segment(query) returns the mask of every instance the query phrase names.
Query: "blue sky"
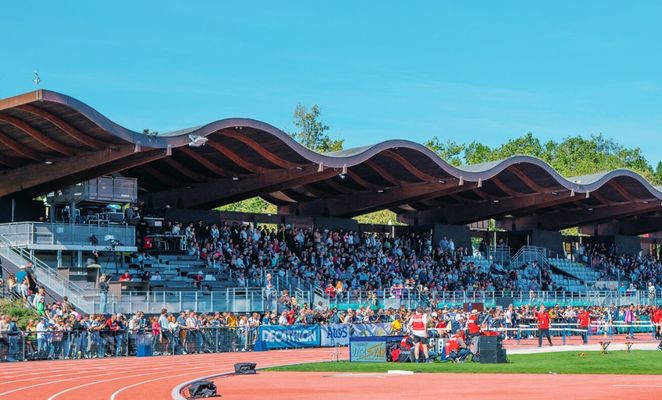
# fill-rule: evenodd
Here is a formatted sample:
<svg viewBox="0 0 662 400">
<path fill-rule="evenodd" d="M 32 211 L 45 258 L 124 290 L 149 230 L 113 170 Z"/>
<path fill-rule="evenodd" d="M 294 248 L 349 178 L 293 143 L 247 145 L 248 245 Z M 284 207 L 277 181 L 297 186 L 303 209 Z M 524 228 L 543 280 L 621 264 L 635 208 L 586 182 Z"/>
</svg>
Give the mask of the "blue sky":
<svg viewBox="0 0 662 400">
<path fill-rule="evenodd" d="M 0 57 L 0 98 L 32 90 L 32 73 L 36 69 L 42 77 L 41 87 L 66 93 L 89 104 L 117 122 L 136 131 L 146 128 L 162 132 L 197 125 L 227 117 L 248 117 L 263 120 L 285 130 L 292 130 L 292 112 L 297 103 L 320 105 L 324 121 L 352 147 L 398 137 L 423 142 L 432 136 L 464 142 L 476 140 L 495 145 L 530 131 L 542 139 L 601 133 L 626 145 L 641 147 L 653 165 L 662 159 L 662 23 L 662 2 L 571 1 L 542 4 L 527 1 L 419 2 L 385 1 L 302 1 L 226 2 L 218 1 L 92 2 L 14 1 L 2 5 L 3 41 Z"/>
</svg>

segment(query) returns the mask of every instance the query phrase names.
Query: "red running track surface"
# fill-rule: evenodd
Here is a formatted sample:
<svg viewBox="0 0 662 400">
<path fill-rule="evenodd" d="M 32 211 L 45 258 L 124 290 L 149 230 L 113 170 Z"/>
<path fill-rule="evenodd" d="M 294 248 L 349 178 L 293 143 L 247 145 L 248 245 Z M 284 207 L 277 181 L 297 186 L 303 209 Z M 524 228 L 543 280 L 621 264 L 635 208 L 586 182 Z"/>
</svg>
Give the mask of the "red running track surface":
<svg viewBox="0 0 662 400">
<path fill-rule="evenodd" d="M 463 399 L 529 400 L 534 399 L 597 399 L 601 400 L 662 398 L 662 376 L 584 375 L 528 375 L 506 374 L 420 374 L 397 376 L 382 374 L 368 374 L 288 372 L 261 372 L 256 375 L 230 376 L 214 379 L 224 399 L 264 399 L 275 400 L 320 399 L 362 400 L 371 399 L 406 400 L 419 399 Z"/>
<path fill-rule="evenodd" d="M 122 400 L 127 399 L 143 399 L 147 400 L 170 399 L 172 389 L 181 383 L 205 377 L 232 372 L 235 362 L 255 362 L 261 367 L 316 361 L 331 361 L 335 354 L 334 348 L 317 349 L 286 350 L 263 352 L 230 353 L 140 358 L 118 358 L 60 361 L 41 361 L 0 364 L 0 399 L 60 400 L 75 399 L 85 400 L 98 399 Z M 435 382 L 433 388 L 438 395 L 440 390 L 458 398 L 461 393 L 476 393 L 475 398 L 509 398 L 508 400 L 531 398 L 548 398 L 532 396 L 531 390 L 538 380 L 549 388 L 550 397 L 583 398 L 600 397 L 592 395 L 600 393 L 602 399 L 629 398 L 640 393 L 662 393 L 662 376 L 591 376 L 587 386 L 587 375 L 576 376 L 568 375 L 548 376 L 494 375 L 494 379 L 488 375 L 442 374 L 409 380 L 410 377 L 363 379 L 356 377 L 338 380 L 313 374 L 309 377 L 298 373 L 261 373 L 257 376 L 220 378 L 220 391 L 224 398 L 256 398 L 258 393 L 252 390 L 261 385 L 250 385 L 252 391 L 247 393 L 244 383 L 252 378 L 253 383 L 264 382 L 265 388 L 272 384 L 268 399 L 275 400 L 274 394 L 283 392 L 272 388 L 290 382 L 295 388 L 285 398 L 294 398 L 304 390 L 308 395 L 300 398 L 309 398 L 314 395 L 318 384 L 331 383 L 325 393 L 332 394 L 345 390 L 356 391 L 355 398 L 364 398 L 365 393 L 378 393 L 382 383 L 397 383 L 392 389 L 397 391 L 415 387 L 425 397 L 426 385 L 417 381 Z M 517 345 L 513 340 L 506 344 L 507 348 L 526 348 L 538 342 L 530 339 Z M 340 349 L 340 359 L 347 359 L 347 349 Z M 583 387 L 589 388 L 591 393 L 583 392 Z M 565 387 L 574 388 L 566 392 Z M 305 387 L 301 382 L 305 377 Z"/>
<path fill-rule="evenodd" d="M 246 352 L 138 358 L 134 357 L 60 361 L 41 361 L 0 364 L 0 400 L 10 399 L 31 400 L 82 400 L 105 399 L 117 400 L 136 399 L 153 400 L 170 399 L 172 389 L 179 384 L 202 377 L 232 372 L 234 363 L 241 362 L 255 362 L 261 367 L 316 361 L 330 361 L 334 354 L 333 349 L 319 349 L 286 350 L 263 352 Z"/>
</svg>

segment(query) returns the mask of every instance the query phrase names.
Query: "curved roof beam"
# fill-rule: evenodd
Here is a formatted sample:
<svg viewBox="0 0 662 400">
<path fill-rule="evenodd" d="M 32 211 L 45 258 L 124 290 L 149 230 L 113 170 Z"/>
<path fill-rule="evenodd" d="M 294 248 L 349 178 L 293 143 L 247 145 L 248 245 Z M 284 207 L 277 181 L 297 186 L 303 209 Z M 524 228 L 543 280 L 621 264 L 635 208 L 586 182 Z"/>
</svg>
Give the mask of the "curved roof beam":
<svg viewBox="0 0 662 400">
<path fill-rule="evenodd" d="M 0 143 L 2 143 L 17 153 L 25 157 L 34 161 L 41 162 L 50 158 L 52 158 L 47 155 L 31 149 L 20 143 L 15 140 L 4 133 L 0 132 Z"/>
<path fill-rule="evenodd" d="M 101 149 L 105 147 L 105 143 L 90 136 L 84 134 L 74 127 L 60 118 L 44 110 L 34 106 L 25 104 L 17 107 L 18 109 L 40 117 L 50 122 L 70 137 L 80 143 L 95 149 Z"/>
<path fill-rule="evenodd" d="M 69 156 L 74 154 L 70 146 L 60 143 L 55 140 L 50 138 L 20 119 L 10 116 L 11 115 L 0 114 L 0 121 L 9 124 L 22 131 L 43 145 L 63 155 Z"/>
<path fill-rule="evenodd" d="M 298 164 L 289 161 L 277 156 L 260 144 L 247 136 L 233 130 L 229 129 L 225 129 L 220 131 L 221 134 L 228 137 L 241 142 L 259 154 L 266 159 L 274 164 L 284 168 L 295 168 Z"/>
<path fill-rule="evenodd" d="M 406 170 L 412 175 L 417 177 L 422 181 L 435 181 L 439 179 L 439 177 L 433 176 L 428 174 L 424 172 L 419 169 L 405 158 L 399 154 L 396 153 L 392 150 L 387 150 L 381 154 L 392 159 L 399 163 Z"/>
<path fill-rule="evenodd" d="M 182 147 L 177 150 L 180 151 L 196 161 L 204 167 L 210 171 L 215 174 L 224 177 L 228 177 L 234 174 L 218 166 L 200 154 L 188 147 Z"/>
<path fill-rule="evenodd" d="M 243 169 L 244 169 L 253 173 L 264 173 L 270 171 L 270 169 L 259 166 L 252 163 L 244 159 L 239 155 L 225 146 L 211 139 L 205 144 L 213 148 L 236 164 Z"/>
<path fill-rule="evenodd" d="M 121 140 L 132 143 L 140 143 L 143 147 L 164 148 L 171 146 L 173 149 L 188 145 L 191 140 L 190 135 L 205 137 L 222 129 L 244 127 L 260 130 L 271 135 L 288 147 L 293 153 L 313 163 L 335 168 L 350 167 L 360 164 L 385 151 L 397 148 L 406 148 L 420 153 L 421 157 L 426 157 L 446 173 L 469 182 L 484 181 L 517 164 L 527 164 L 541 168 L 562 187 L 579 193 L 592 192 L 617 177 L 627 176 L 637 181 L 655 198 L 662 199 L 662 191 L 654 187 L 642 176 L 630 170 L 621 169 L 574 179 L 563 177 L 548 164 L 538 158 L 526 156 L 514 156 L 507 159 L 478 165 L 455 167 L 449 164 L 423 145 L 406 140 L 391 140 L 382 142 L 375 145 L 328 154 L 319 154 L 299 144 L 286 133 L 268 124 L 251 119 L 237 118 L 219 120 L 200 127 L 181 130 L 156 136 L 149 136 L 125 128 L 115 123 L 84 103 L 65 95 L 45 90 L 41 90 L 0 101 L 0 108 L 11 108 L 37 101 L 44 101 L 62 104 L 73 109 L 110 134 Z"/>
<path fill-rule="evenodd" d="M 170 157 L 166 157 L 168 158 L 163 159 L 164 162 L 177 171 L 177 172 L 194 181 L 201 182 L 208 180 L 207 177 L 194 171 L 193 171 L 184 165 Z"/>
</svg>

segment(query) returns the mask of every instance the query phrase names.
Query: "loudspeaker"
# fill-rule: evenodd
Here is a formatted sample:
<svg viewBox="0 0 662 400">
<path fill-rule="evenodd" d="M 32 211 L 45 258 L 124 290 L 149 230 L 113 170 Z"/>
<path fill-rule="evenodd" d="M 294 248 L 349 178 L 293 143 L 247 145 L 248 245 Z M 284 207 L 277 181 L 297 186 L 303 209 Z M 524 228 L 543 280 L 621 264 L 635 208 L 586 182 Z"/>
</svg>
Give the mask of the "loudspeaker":
<svg viewBox="0 0 662 400">
<path fill-rule="evenodd" d="M 482 354 L 483 351 L 496 351 L 502 348 L 502 338 L 495 336 L 480 336 L 479 341 L 479 350 Z"/>
<path fill-rule="evenodd" d="M 255 363 L 237 363 L 234 365 L 235 369 L 235 373 L 238 374 L 256 374 L 256 370 L 255 369 L 257 364 Z"/>
<path fill-rule="evenodd" d="M 507 359 L 506 350 L 504 349 L 500 349 L 498 350 L 481 350 L 480 355 L 480 363 L 483 364 L 506 363 Z"/>
<path fill-rule="evenodd" d="M 201 380 L 202 381 L 197 381 L 191 384 L 189 388 L 189 398 L 202 398 L 213 397 L 217 395 L 217 388 L 215 384 L 211 381 Z"/>
</svg>

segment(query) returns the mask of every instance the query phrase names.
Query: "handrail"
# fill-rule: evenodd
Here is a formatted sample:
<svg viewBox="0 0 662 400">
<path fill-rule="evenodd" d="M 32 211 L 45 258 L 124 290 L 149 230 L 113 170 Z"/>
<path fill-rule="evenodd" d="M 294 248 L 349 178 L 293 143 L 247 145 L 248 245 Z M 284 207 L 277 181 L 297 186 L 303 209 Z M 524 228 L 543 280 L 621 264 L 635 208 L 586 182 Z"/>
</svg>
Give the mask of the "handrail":
<svg viewBox="0 0 662 400">
<path fill-rule="evenodd" d="M 67 296 L 74 305 L 83 311 L 88 312 L 94 308 L 93 303 L 91 308 L 89 302 L 85 298 L 86 294 L 89 295 L 95 293 L 86 293 L 83 289 L 64 277 L 58 274 L 56 268 L 52 267 L 33 255 L 32 253 L 23 247 L 15 245 L 3 235 L 0 235 L 0 249 L 4 250 L 3 255 L 13 263 L 19 265 L 29 261 L 33 263 L 35 273 L 38 281 L 58 295 L 63 297 Z"/>
<path fill-rule="evenodd" d="M 64 244 L 65 245 L 85 245 L 89 244 L 89 236 L 94 235 L 99 236 L 109 234 L 114 236 L 126 246 L 135 246 L 135 228 L 126 224 L 122 225 L 77 224 L 73 223 L 47 222 L 36 222 L 29 221 L 25 222 L 0 223 L 0 235 L 3 235 L 13 246 L 52 245 Z M 61 233 L 58 229 L 62 229 Z"/>
</svg>

